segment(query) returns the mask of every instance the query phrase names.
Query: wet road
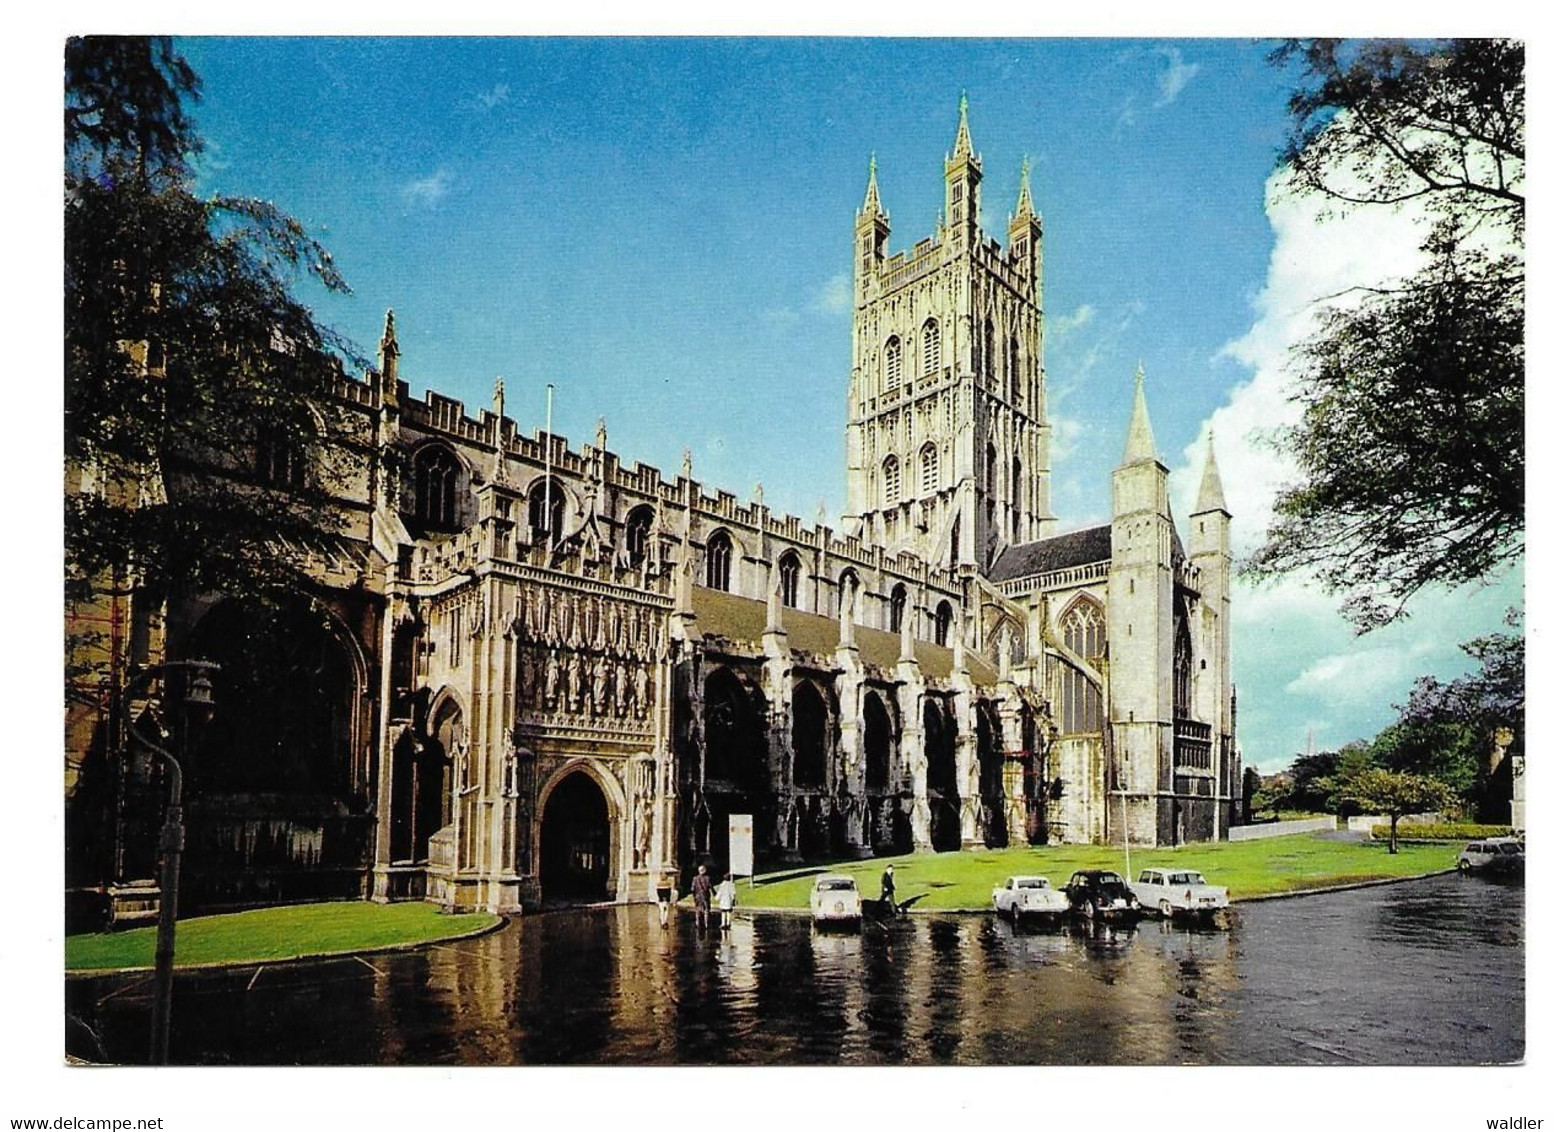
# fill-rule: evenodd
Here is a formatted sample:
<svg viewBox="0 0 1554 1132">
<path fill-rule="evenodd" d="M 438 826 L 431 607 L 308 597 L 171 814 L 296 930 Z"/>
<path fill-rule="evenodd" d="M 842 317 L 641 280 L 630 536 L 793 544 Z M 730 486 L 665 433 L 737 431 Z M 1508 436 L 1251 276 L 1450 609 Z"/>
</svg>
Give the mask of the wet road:
<svg viewBox="0 0 1554 1132">
<path fill-rule="evenodd" d="M 1136 929 L 1018 931 L 991 916 L 918 916 L 853 934 L 816 934 L 803 916 L 739 916 L 729 935 L 697 938 L 687 915 L 661 930 L 651 907 L 583 910 L 529 916 L 490 936 L 402 953 L 178 976 L 175 992 L 172 1060 L 208 1064 L 1177 1064 L 1477 1064 L 1521 1059 L 1526 1028 L 1523 888 L 1448 875 L 1394 886 L 1241 906 L 1219 928 L 1191 929 L 1146 920 Z M 149 982 L 137 976 L 67 981 L 67 1045 L 78 1056 L 140 1061 L 148 1028 Z"/>
</svg>

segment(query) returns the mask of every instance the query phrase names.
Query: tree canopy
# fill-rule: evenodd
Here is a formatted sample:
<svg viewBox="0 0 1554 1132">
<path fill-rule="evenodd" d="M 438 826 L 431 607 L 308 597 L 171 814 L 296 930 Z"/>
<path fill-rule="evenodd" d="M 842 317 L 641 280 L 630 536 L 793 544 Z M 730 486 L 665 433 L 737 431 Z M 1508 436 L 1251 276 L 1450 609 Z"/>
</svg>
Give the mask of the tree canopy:
<svg viewBox="0 0 1554 1132">
<path fill-rule="evenodd" d="M 1421 270 L 1407 279 L 1350 293 L 1324 311 L 1317 333 L 1292 358 L 1300 418 L 1277 441 L 1295 463 L 1297 479 L 1278 493 L 1267 538 L 1248 564 L 1253 578 L 1311 569 L 1321 584 L 1345 596 L 1345 613 L 1361 631 L 1396 620 L 1423 587 L 1485 580 L 1522 555 L 1524 544 L 1524 302 L 1523 225 L 1524 49 L 1506 40 L 1456 40 L 1423 48 L 1401 43 L 1289 42 L 1274 56 L 1301 69 L 1301 83 L 1290 101 L 1292 129 L 1283 157 L 1291 192 L 1317 195 L 1337 209 L 1417 207 L 1428 217 Z"/>
<path fill-rule="evenodd" d="M 1399 819 L 1406 814 L 1438 810 L 1451 804 L 1455 799 L 1449 787 L 1439 779 L 1378 768 L 1371 768 L 1344 778 L 1339 785 L 1335 797 L 1339 802 L 1352 804 L 1364 812 L 1385 814 L 1391 821 L 1389 852 L 1397 853 L 1397 827 Z"/>
<path fill-rule="evenodd" d="M 293 589 L 302 581 L 300 549 L 336 526 L 324 502 L 332 485 L 308 453 L 325 435 L 328 415 L 319 412 L 351 351 L 292 292 L 299 279 L 309 276 L 327 289 L 347 289 L 328 254 L 298 223 L 268 201 L 196 195 L 189 159 L 201 148 L 186 106 L 198 97 L 199 79 L 167 39 L 95 37 L 69 40 L 66 52 L 65 143 L 65 513 L 67 598 L 81 601 L 107 589 L 134 586 L 165 597 L 211 591 L 254 595 Z"/>
</svg>

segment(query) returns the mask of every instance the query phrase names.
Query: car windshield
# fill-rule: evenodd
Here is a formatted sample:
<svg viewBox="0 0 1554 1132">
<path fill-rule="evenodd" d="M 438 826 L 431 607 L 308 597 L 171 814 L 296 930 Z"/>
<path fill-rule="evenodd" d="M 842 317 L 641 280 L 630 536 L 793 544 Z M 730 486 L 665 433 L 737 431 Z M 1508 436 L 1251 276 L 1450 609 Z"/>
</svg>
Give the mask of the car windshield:
<svg viewBox="0 0 1554 1132">
<path fill-rule="evenodd" d="M 1182 885 L 1193 884 L 1202 885 L 1206 883 L 1200 873 L 1194 872 L 1181 872 L 1171 874 L 1171 883 Z"/>
<path fill-rule="evenodd" d="M 1023 889 L 1039 889 L 1048 887 L 1048 883 L 1047 878 L 1033 877 L 1031 878 L 1022 878 L 1017 881 L 1016 887 Z"/>
<path fill-rule="evenodd" d="M 816 883 L 816 889 L 821 892 L 838 891 L 850 891 L 855 889 L 855 882 L 848 878 L 829 878 L 821 880 Z"/>
<path fill-rule="evenodd" d="M 1521 845 L 1514 843 L 1505 843 L 1499 846 L 1499 852 L 1503 854 L 1517 854 L 1521 853 Z"/>
</svg>

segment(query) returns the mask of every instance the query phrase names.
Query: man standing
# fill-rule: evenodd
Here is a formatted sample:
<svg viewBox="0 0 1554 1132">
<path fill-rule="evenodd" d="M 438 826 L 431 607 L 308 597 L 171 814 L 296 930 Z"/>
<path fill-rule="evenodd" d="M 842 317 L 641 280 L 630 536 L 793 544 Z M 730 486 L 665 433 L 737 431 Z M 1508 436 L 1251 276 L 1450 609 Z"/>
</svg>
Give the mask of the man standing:
<svg viewBox="0 0 1554 1132">
<path fill-rule="evenodd" d="M 895 890 L 893 865 L 887 865 L 881 879 L 881 903 L 883 910 L 892 916 L 897 915 L 897 907 L 895 901 Z"/>
<path fill-rule="evenodd" d="M 731 929 L 731 915 L 736 902 L 736 887 L 732 876 L 727 874 L 718 887 L 717 892 L 721 920 L 719 929 L 725 933 Z"/>
<path fill-rule="evenodd" d="M 694 905 L 695 925 L 699 934 L 705 934 L 709 921 L 712 887 L 705 864 L 698 866 L 697 874 L 693 879 L 691 887 Z"/>
</svg>

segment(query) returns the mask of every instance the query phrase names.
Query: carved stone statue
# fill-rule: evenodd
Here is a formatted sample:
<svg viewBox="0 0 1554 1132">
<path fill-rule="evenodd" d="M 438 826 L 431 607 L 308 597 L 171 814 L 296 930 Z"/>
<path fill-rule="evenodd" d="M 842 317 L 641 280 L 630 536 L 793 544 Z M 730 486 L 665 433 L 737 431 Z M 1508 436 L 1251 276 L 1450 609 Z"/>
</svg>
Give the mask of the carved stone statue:
<svg viewBox="0 0 1554 1132">
<path fill-rule="evenodd" d="M 631 695 L 630 673 L 628 664 L 624 662 L 618 662 L 613 668 L 614 684 L 614 708 L 616 716 L 620 716 L 626 713 Z"/>
<path fill-rule="evenodd" d="M 646 716 L 649 706 L 650 681 L 647 664 L 638 665 L 633 673 L 634 681 L 634 689 L 633 693 L 636 715 L 640 718 Z"/>
</svg>

